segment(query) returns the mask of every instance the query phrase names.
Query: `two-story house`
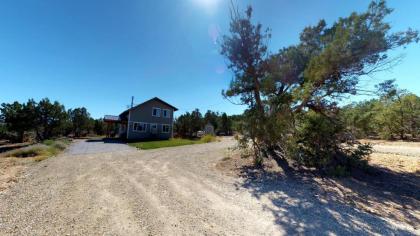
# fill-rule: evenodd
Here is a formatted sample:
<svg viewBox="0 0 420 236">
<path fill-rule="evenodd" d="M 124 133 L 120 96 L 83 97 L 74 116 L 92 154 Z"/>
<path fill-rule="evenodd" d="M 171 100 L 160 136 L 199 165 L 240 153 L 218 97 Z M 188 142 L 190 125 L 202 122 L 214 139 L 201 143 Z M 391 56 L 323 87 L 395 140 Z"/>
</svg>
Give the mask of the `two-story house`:
<svg viewBox="0 0 420 236">
<path fill-rule="evenodd" d="M 119 121 L 120 125 L 119 130 L 119 136 L 128 140 L 143 139 L 170 139 L 173 135 L 173 128 L 174 112 L 178 110 L 177 108 L 156 97 L 130 108 L 119 115 Z"/>
</svg>

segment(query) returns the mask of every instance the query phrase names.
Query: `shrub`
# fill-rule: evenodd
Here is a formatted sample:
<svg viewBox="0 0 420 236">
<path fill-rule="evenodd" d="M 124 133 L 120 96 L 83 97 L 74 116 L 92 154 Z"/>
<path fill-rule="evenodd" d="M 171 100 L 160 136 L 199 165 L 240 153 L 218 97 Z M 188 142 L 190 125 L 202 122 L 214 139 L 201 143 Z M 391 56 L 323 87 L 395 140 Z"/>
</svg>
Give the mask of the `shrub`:
<svg viewBox="0 0 420 236">
<path fill-rule="evenodd" d="M 10 152 L 5 156 L 12 157 L 23 157 L 21 158 L 29 157 L 33 157 L 37 156 L 44 155 L 47 153 L 46 148 L 42 146 L 36 146 L 34 147 L 18 149 Z"/>
<path fill-rule="evenodd" d="M 7 157 L 16 157 L 21 158 L 34 157 L 34 161 L 40 161 L 45 159 L 49 157 L 57 155 L 67 147 L 66 141 L 64 140 L 62 141 L 46 140 L 41 144 L 35 145 L 19 149 L 13 150 L 6 154 Z"/>
<path fill-rule="evenodd" d="M 44 140 L 43 143 L 44 144 L 50 146 L 55 143 L 53 140 L 47 139 L 48 140 Z"/>
<path fill-rule="evenodd" d="M 67 146 L 66 144 L 60 141 L 58 141 L 54 142 L 51 146 L 53 148 L 61 151 L 65 149 Z"/>
<path fill-rule="evenodd" d="M 216 141 L 216 137 L 212 135 L 207 134 L 207 135 L 202 136 L 200 140 L 205 143 L 208 143 Z"/>
<path fill-rule="evenodd" d="M 316 168 L 327 174 L 338 176 L 342 176 L 350 174 L 353 168 L 365 168 L 367 165 L 367 158 L 373 150 L 369 144 L 360 144 L 355 141 L 352 136 L 348 134 L 339 120 L 313 112 L 308 112 L 299 118 L 299 124 L 295 134 L 289 140 L 288 146 L 289 156 L 299 164 Z"/>
<path fill-rule="evenodd" d="M 60 150 L 60 151 L 65 149 L 69 143 L 69 140 L 65 139 L 61 139 L 63 140 L 45 140 L 44 139 L 43 144 L 55 149 Z"/>
</svg>

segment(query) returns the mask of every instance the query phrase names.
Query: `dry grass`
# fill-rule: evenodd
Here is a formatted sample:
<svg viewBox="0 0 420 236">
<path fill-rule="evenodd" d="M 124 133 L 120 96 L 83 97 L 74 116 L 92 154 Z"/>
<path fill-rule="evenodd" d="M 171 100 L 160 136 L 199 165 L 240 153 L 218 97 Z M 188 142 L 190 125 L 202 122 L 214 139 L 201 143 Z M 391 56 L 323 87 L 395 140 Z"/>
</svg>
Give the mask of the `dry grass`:
<svg viewBox="0 0 420 236">
<path fill-rule="evenodd" d="M 0 191 L 2 191 L 6 189 L 16 182 L 18 181 L 19 174 L 20 175 L 27 167 L 27 166 L 34 162 L 32 162 L 24 159 L 13 158 L 9 158 L 3 157 L 5 158 L 0 158 Z"/>
<path fill-rule="evenodd" d="M 420 149 L 420 142 L 411 142 L 398 140 L 398 141 L 379 140 L 365 139 L 360 139 L 359 141 L 362 143 L 370 143 L 374 145 L 379 145 L 394 146 L 413 147 L 419 147 Z"/>
<path fill-rule="evenodd" d="M 370 157 L 370 161 L 369 162 L 371 165 L 378 166 L 383 168 L 387 168 L 393 171 L 400 173 L 405 173 L 420 174 L 420 158 L 412 157 L 398 154 L 384 153 L 373 153 Z"/>
<path fill-rule="evenodd" d="M 36 162 L 39 162 L 51 157 L 57 155 L 67 147 L 70 141 L 66 140 L 47 140 L 42 144 L 36 144 L 34 145 L 16 149 L 0 154 L 0 191 L 4 190 L 11 186 L 15 182 L 19 179 L 20 174 L 28 167 Z"/>
</svg>

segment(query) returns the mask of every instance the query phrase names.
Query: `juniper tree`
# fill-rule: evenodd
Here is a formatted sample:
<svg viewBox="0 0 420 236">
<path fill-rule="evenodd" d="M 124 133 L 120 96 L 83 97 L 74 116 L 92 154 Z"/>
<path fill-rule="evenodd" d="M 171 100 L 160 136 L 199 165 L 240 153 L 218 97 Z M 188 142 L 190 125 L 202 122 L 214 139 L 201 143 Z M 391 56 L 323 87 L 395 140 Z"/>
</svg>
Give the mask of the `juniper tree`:
<svg viewBox="0 0 420 236">
<path fill-rule="evenodd" d="M 306 156 L 310 158 L 321 158 L 337 163 L 337 159 L 344 160 L 354 154 L 350 149 L 343 149 L 341 143 L 349 140 L 337 116 L 339 110 L 338 103 L 344 96 L 357 95 L 359 78 L 394 66 L 395 58 L 388 58 L 387 51 L 419 41 L 418 32 L 410 29 L 394 33 L 390 32 L 391 26 L 385 22 L 385 17 L 393 11 L 385 5 L 385 1 L 373 1 L 364 13 L 352 13 L 349 17 L 340 18 L 329 27 L 323 19 L 315 26 L 306 27 L 300 35 L 299 44 L 284 48 L 270 55 L 267 48 L 267 41 L 270 37 L 269 29 L 264 31 L 261 24 L 253 24 L 251 20 L 252 8 L 248 7 L 244 16 L 233 9 L 229 35 L 224 37 L 221 52 L 228 60 L 234 75 L 228 90 L 223 94 L 227 97 L 239 96 L 242 103 L 248 105 L 248 109 L 244 112 L 245 121 L 242 126 L 244 137 L 243 144 L 248 143 L 247 139 L 252 140 L 257 159 L 263 156 L 277 156 L 286 157 L 294 154 L 300 159 Z M 320 133 L 316 135 L 307 135 L 309 130 L 313 132 L 331 132 L 335 135 L 326 136 Z M 290 143 L 295 146 L 293 152 L 287 151 Z M 326 125 L 317 127 L 317 122 Z M 318 138 L 320 143 L 314 142 Z"/>
</svg>

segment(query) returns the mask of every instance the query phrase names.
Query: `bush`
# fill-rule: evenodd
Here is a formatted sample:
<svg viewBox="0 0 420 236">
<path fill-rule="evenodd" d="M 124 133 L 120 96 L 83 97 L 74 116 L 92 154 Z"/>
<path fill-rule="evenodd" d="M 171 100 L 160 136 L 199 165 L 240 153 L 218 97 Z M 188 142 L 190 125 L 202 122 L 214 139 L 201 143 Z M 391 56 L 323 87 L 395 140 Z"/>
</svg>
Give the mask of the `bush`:
<svg viewBox="0 0 420 236">
<path fill-rule="evenodd" d="M 200 140 L 204 143 L 208 143 L 216 141 L 216 137 L 212 135 L 207 134 L 207 135 L 202 136 Z"/>
<path fill-rule="evenodd" d="M 348 134 L 339 120 L 313 112 L 308 112 L 299 118 L 299 124 L 295 134 L 289 140 L 288 146 L 289 156 L 299 164 L 316 168 L 327 174 L 337 176 L 342 176 L 350 174 L 353 168 L 365 168 L 367 165 L 367 158 L 373 150 L 369 144 L 360 144 L 355 141 L 352 136 Z"/>
<path fill-rule="evenodd" d="M 60 140 L 45 140 L 44 139 L 43 144 L 55 149 L 60 150 L 64 150 L 70 142 L 68 139 L 62 139 Z"/>
<path fill-rule="evenodd" d="M 67 146 L 65 143 L 57 141 L 57 142 L 54 143 L 50 146 L 53 148 L 61 151 L 65 149 Z"/>
<path fill-rule="evenodd" d="M 48 140 L 44 140 L 43 143 L 44 144 L 50 146 L 54 144 L 55 142 L 53 140 L 47 139 Z"/>
<path fill-rule="evenodd" d="M 34 160 L 36 161 L 40 161 L 52 156 L 56 156 L 57 155 L 67 147 L 68 141 L 66 140 L 62 140 L 58 141 L 56 140 L 46 140 L 41 144 L 35 145 L 19 149 L 13 150 L 6 154 L 7 157 L 16 157 L 20 158 L 35 157 Z"/>
<path fill-rule="evenodd" d="M 43 146 L 36 146 L 34 147 L 24 148 L 15 150 L 8 153 L 6 156 L 11 157 L 19 157 L 23 158 L 28 157 L 32 157 L 39 156 L 47 154 L 47 151 L 45 147 Z"/>
</svg>

